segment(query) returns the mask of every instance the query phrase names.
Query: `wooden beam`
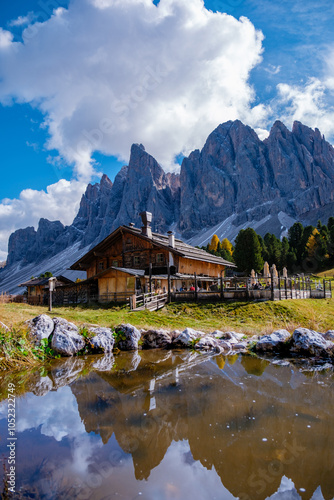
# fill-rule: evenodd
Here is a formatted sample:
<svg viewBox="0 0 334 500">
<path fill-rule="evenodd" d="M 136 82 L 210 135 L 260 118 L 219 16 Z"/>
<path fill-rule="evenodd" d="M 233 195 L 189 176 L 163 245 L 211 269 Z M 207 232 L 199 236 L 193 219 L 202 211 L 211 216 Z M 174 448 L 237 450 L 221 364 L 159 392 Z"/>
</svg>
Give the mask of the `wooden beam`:
<svg viewBox="0 0 334 500">
<path fill-rule="evenodd" d="M 103 258 L 105 257 L 105 253 L 99 252 L 95 252 L 94 250 L 94 255 L 95 257 L 99 257 Z"/>
</svg>

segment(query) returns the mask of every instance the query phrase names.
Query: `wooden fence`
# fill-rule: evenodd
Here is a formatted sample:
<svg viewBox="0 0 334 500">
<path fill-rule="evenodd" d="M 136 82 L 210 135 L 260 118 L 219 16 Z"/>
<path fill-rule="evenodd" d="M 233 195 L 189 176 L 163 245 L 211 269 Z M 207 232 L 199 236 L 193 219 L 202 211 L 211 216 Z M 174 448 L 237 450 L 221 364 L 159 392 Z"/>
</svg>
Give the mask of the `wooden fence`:
<svg viewBox="0 0 334 500">
<path fill-rule="evenodd" d="M 168 293 L 163 293 L 157 294 L 153 292 L 140 295 L 133 295 L 130 299 L 130 309 L 133 311 L 137 311 L 146 309 L 151 310 L 157 310 L 163 307 L 167 303 L 168 299 Z"/>
<path fill-rule="evenodd" d="M 193 291 L 171 292 L 171 301 L 208 301 L 231 300 L 278 300 L 315 298 L 319 299 L 332 297 L 332 282 L 329 280 L 319 280 L 311 278 L 298 276 L 285 278 L 279 277 L 270 277 L 263 279 L 258 279 L 246 277 L 219 278 L 219 284 L 214 291 L 205 291 L 201 290 Z"/>
</svg>

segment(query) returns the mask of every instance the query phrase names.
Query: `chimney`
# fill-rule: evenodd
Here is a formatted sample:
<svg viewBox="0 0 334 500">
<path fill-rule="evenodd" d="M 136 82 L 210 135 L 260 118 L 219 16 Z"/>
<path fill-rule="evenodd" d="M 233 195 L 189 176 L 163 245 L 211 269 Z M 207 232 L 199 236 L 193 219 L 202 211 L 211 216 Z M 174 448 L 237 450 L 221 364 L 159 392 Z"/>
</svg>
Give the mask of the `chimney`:
<svg viewBox="0 0 334 500">
<path fill-rule="evenodd" d="M 145 211 L 146 212 L 141 212 L 139 215 L 141 216 L 142 222 L 143 224 L 141 234 L 151 239 L 152 237 L 152 230 L 150 226 L 152 221 L 152 213 Z"/>
<path fill-rule="evenodd" d="M 132 222 L 130 222 L 129 225 L 129 227 L 133 228 L 134 226 L 135 228 L 135 224 Z"/>
<path fill-rule="evenodd" d="M 175 248 L 175 237 L 172 231 L 168 231 L 167 233 L 169 238 L 169 245 L 171 248 Z"/>
</svg>

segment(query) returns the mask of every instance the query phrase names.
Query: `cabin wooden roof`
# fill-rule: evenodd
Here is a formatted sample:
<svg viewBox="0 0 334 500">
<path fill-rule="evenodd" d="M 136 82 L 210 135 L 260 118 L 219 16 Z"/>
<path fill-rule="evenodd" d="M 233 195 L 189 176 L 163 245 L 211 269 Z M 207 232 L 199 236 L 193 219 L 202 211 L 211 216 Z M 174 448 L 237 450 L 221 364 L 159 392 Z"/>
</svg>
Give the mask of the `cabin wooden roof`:
<svg viewBox="0 0 334 500">
<path fill-rule="evenodd" d="M 41 286 L 48 287 L 49 283 L 49 278 L 34 278 L 30 280 L 19 285 L 17 286 L 22 287 L 28 287 Z M 62 286 L 66 284 L 73 284 L 73 281 L 63 276 L 57 276 L 56 279 L 56 284 L 55 282 L 56 287 Z"/>
<path fill-rule="evenodd" d="M 170 252 L 183 257 L 194 260 L 223 265 L 226 267 L 236 267 L 234 264 L 220 257 L 211 254 L 203 250 L 184 243 L 182 240 L 175 238 L 175 247 L 169 247 L 169 236 L 156 233 L 152 233 L 152 238 L 143 235 L 140 229 L 127 226 L 121 226 L 108 236 L 101 242 L 93 248 L 70 267 L 69 269 L 80 270 L 82 265 L 96 258 L 96 254 L 101 253 L 111 246 L 114 241 L 123 233 L 132 234 L 146 241 L 150 242 L 155 246 L 168 250 Z"/>
</svg>

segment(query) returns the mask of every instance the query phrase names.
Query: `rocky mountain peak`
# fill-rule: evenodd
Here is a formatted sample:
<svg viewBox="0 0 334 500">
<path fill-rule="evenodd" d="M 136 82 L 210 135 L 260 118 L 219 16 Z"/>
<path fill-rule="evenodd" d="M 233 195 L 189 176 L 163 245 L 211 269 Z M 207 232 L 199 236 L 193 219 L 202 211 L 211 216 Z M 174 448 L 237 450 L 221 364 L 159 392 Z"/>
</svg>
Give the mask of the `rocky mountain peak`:
<svg viewBox="0 0 334 500">
<path fill-rule="evenodd" d="M 163 187 L 166 182 L 165 175 L 164 171 L 154 157 L 147 153 L 143 145 L 133 144 L 131 150 L 130 159 L 128 169 L 128 182 L 132 183 L 136 183 L 140 181 L 138 177 L 142 178 L 144 177 L 151 178 L 152 182 L 156 184 L 160 187 Z"/>
<path fill-rule="evenodd" d="M 99 183 L 89 184 L 81 200 L 79 211 L 71 226 L 65 227 L 58 221 L 52 222 L 42 218 L 36 232 L 32 227 L 14 232 L 9 239 L 9 254 L 6 269 L 0 271 L 1 276 L 16 262 L 23 266 L 27 263 L 40 262 L 43 256 L 48 258 L 76 244 L 76 249 L 95 245 L 119 226 L 133 221 L 137 227 L 141 226 L 139 213 L 147 210 L 153 213 L 153 230 L 164 233 L 172 227 L 185 239 L 196 237 L 201 230 L 210 235 L 213 229 L 222 227 L 226 223 L 226 234 L 219 233 L 219 237 L 234 237 L 236 228 L 251 225 L 258 229 L 262 223 L 266 232 L 274 231 L 279 237 L 282 226 L 278 214 L 284 213 L 289 220 L 301 218 L 307 221 L 307 214 L 320 218 L 322 213 L 331 214 L 334 203 L 334 149 L 324 138 L 318 129 L 314 130 L 298 122 L 294 123 L 291 133 L 280 120 L 274 123 L 267 139 L 261 142 L 255 131 L 238 120 L 222 123 L 210 134 L 202 150 L 196 150 L 183 159 L 180 174 L 165 173 L 154 157 L 149 154 L 141 144 L 132 144 L 129 165 L 122 167 L 112 184 L 107 175 L 103 175 Z M 270 221 L 276 217 L 275 229 L 270 227 Z"/>
<path fill-rule="evenodd" d="M 106 174 L 103 174 L 100 181 L 100 188 L 103 189 L 111 189 L 113 184 L 112 182 Z"/>
</svg>

